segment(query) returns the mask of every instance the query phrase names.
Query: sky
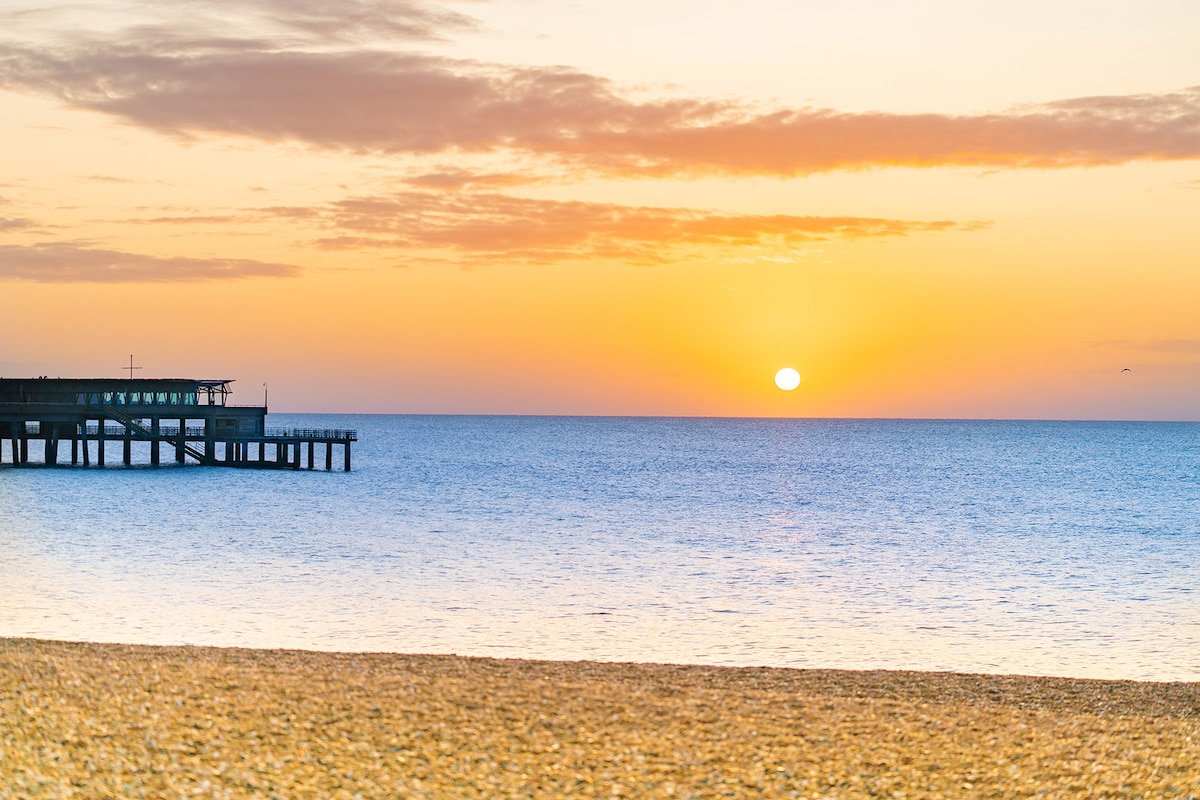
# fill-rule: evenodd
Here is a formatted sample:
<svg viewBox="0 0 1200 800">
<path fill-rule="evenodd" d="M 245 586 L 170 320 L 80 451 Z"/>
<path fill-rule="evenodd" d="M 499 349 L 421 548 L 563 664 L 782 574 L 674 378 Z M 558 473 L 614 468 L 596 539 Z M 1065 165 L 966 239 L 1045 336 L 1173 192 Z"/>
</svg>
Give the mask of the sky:
<svg viewBox="0 0 1200 800">
<path fill-rule="evenodd" d="M 305 412 L 1200 420 L 1200 7 L 1190 0 L 950 2 L 753 0 L 708 4 L 666 0 L 559 2 L 548 0 L 239 0 L 85 0 L 68 3 L 0 0 L 0 376 L 118 377 L 132 354 L 142 377 L 235 378 L 233 402 L 260 403 L 268 386 L 272 411 Z M 798 389 L 781 392 L 772 377 L 785 366 L 802 374 Z"/>
</svg>

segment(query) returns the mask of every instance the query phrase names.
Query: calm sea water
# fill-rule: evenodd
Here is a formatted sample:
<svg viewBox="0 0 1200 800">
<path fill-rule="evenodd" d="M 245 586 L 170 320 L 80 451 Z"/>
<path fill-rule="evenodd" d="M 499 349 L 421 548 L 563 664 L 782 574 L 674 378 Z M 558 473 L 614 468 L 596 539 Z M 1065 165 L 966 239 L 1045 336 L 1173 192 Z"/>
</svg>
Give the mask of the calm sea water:
<svg viewBox="0 0 1200 800">
<path fill-rule="evenodd" d="M 509 657 L 817 667 L 930 669 L 1200 681 L 1200 424 L 271 415 L 270 425 L 358 428 L 354 472 L 285 472 L 179 467 L 0 469 L 0 635 L 78 640 L 467 654 Z"/>
</svg>

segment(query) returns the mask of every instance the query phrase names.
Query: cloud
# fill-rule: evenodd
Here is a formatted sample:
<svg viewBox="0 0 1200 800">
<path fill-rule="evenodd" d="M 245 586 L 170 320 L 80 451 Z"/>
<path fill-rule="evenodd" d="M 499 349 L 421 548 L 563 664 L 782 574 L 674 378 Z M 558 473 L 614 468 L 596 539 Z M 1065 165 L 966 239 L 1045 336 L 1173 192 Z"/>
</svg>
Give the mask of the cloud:
<svg viewBox="0 0 1200 800">
<path fill-rule="evenodd" d="M 33 221 L 23 218 L 12 218 L 0 217 L 0 232 L 28 229 L 34 227 Z"/>
<path fill-rule="evenodd" d="M 420 0 L 338 0 L 337 4 L 318 0 L 242 0 L 236 4 L 221 0 L 177 0 L 160 4 L 137 4 L 107 0 L 76 0 L 56 5 L 30 0 L 10 0 L 0 15 L 1 26 L 26 38 L 52 39 L 75 38 L 82 31 L 110 31 L 115 23 L 126 25 L 118 30 L 124 42 L 249 42 L 274 43 L 285 46 L 384 42 L 439 41 L 457 33 L 479 29 L 478 21 L 467 15 Z M 240 39 L 229 39 L 229 31 L 240 31 Z"/>
<path fill-rule="evenodd" d="M 846 113 L 817 109 L 780 112 L 713 124 L 599 133 L 564 145 L 561 149 L 585 160 L 626 157 L 639 160 L 643 167 L 655 173 L 709 171 L 750 174 L 795 175 L 831 170 L 887 166 L 925 167 L 960 166 L 1043 168 L 1110 165 L 1139 160 L 1200 159 L 1200 86 L 1171 94 L 1083 98 L 982 115 Z"/>
<path fill-rule="evenodd" d="M 404 179 L 403 183 L 417 188 L 445 190 L 458 190 L 485 187 L 514 187 L 546 182 L 547 178 L 541 176 L 525 175 L 513 173 L 477 173 L 466 170 L 446 167 L 434 172 L 425 173 Z"/>
<path fill-rule="evenodd" d="M 244 218 L 234 215 L 174 215 L 135 219 L 137 224 L 198 225 L 225 225 L 245 221 Z"/>
<path fill-rule="evenodd" d="M 1163 339 L 1159 340 L 1108 340 L 1095 342 L 1093 346 L 1109 348 L 1172 354 L 1200 354 L 1200 339 Z"/>
<path fill-rule="evenodd" d="M 158 52 L 93 44 L 58 57 L 46 51 L 0 46 L 0 85 L 58 96 L 74 106 L 109 113 L 166 133 L 191 134 L 203 132 L 241 135 L 264 140 L 298 140 L 324 147 L 395 153 L 431 153 L 452 150 L 488 152 L 504 148 L 551 150 L 569 140 L 611 129 L 670 128 L 716 110 L 690 101 L 635 106 L 617 96 L 605 80 L 567 69 L 505 69 L 416 54 L 373 52 L 325 53 L 301 52 Z"/>
<path fill-rule="evenodd" d="M 133 180 L 115 176 L 103 175 L 91 175 L 81 178 L 86 181 L 109 184 L 133 184 L 138 182 Z"/>
<path fill-rule="evenodd" d="M 386 37 L 405 39 L 440 39 L 450 32 L 475 29 L 479 26 L 472 17 L 446 9 L 440 9 L 428 3 L 409 0 L 339 0 L 335 4 L 324 0 L 257 0 L 238 4 L 239 12 L 256 11 L 281 26 L 309 33 L 326 40 L 339 42 Z M 220 4 L 209 1 L 202 4 L 214 8 L 222 8 Z"/>
<path fill-rule="evenodd" d="M 638 101 L 606 79 L 565 67 L 516 67 L 346 44 L 318 47 L 277 37 L 257 39 L 154 37 L 139 29 L 120 39 L 35 46 L 18 40 L 0 44 L 0 87 L 58 97 L 75 107 L 103 112 L 170 135 L 238 135 L 264 141 L 299 141 L 323 148 L 394 154 L 521 153 L 552 159 L 561 167 L 619 175 L 713 174 L 793 176 L 833 170 L 896 166 L 925 167 L 952 165 L 992 168 L 1049 168 L 1119 164 L 1135 160 L 1200 159 L 1200 86 L 1172 93 L 1078 98 L 978 115 L 855 113 L 816 108 L 764 111 L 738 103 L 689 98 Z M 354 3 L 347 11 L 312 0 L 259 0 L 251 9 L 338 42 L 383 15 L 402 28 L 427 25 L 430 32 L 469 24 L 414 3 Z"/>
<path fill-rule="evenodd" d="M 675 261 L 699 249 L 790 247 L 800 242 L 906 236 L 911 233 L 977 229 L 981 224 L 950 221 L 914 221 L 875 218 L 778 215 L 730 215 L 680 208 L 634 207 L 613 204 L 518 198 L 499 194 L 406 192 L 383 197 L 351 198 L 331 204 L 321 212 L 325 225 L 338 233 L 319 242 L 328 249 L 377 247 L 419 250 L 441 249 L 476 258 L 514 259 L 538 262 L 598 258 L 648 264 Z"/>
<path fill-rule="evenodd" d="M 194 281 L 256 277 L 288 277 L 298 275 L 301 270 L 295 266 L 242 259 L 159 257 L 92 248 L 72 243 L 43 243 L 30 246 L 0 246 L 0 279 L 14 279 L 54 283 L 109 283 Z"/>
</svg>

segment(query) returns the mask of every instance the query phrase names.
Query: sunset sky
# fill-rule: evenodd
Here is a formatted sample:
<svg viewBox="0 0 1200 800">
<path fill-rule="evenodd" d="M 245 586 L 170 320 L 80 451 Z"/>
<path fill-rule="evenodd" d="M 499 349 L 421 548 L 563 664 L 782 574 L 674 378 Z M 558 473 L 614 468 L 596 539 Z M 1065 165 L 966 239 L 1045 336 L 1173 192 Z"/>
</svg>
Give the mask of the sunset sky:
<svg viewBox="0 0 1200 800">
<path fill-rule="evenodd" d="M 234 402 L 259 402 L 269 382 L 272 411 L 866 417 L 1200 419 L 1200 6 L 1194 0 L 939 2 L 751 0 L 704 4 L 674 0 L 470 0 L 434 4 L 410 0 L 99 0 L 65 3 L 2 0 L 0 21 L 0 376 L 117 376 L 132 353 L 145 377 L 236 378 Z M 803 381 L 792 393 L 774 386 L 780 367 L 795 367 Z"/>
</svg>

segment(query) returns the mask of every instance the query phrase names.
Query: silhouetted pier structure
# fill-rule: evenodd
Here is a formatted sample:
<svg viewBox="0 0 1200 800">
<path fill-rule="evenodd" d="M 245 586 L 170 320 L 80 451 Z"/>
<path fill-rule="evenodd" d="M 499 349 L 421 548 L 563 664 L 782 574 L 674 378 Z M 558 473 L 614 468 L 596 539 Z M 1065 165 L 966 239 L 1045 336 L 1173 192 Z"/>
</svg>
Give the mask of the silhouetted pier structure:
<svg viewBox="0 0 1200 800">
<path fill-rule="evenodd" d="M 351 470 L 351 443 L 358 440 L 355 430 L 267 428 L 265 424 L 267 406 L 228 405 L 231 380 L 154 379 L 90 379 L 30 378 L 0 380 L 0 464 L 29 465 L 30 441 L 42 441 L 45 465 L 66 463 L 60 446 L 69 442 L 71 465 L 92 465 L 105 466 L 108 459 L 126 464 L 131 466 L 133 442 L 149 442 L 151 465 L 160 465 L 164 449 L 180 465 L 189 458 L 202 465 L 255 468 L 316 469 L 318 462 L 317 445 L 324 445 L 324 469 L 333 470 L 335 446 L 341 445 L 343 470 Z"/>
</svg>

